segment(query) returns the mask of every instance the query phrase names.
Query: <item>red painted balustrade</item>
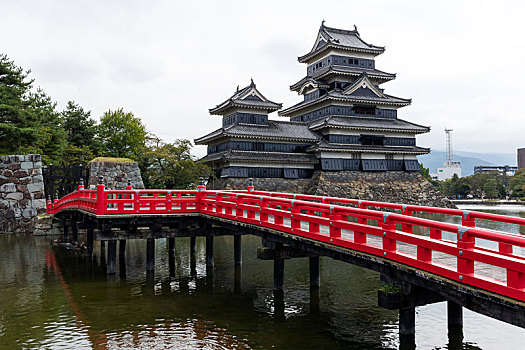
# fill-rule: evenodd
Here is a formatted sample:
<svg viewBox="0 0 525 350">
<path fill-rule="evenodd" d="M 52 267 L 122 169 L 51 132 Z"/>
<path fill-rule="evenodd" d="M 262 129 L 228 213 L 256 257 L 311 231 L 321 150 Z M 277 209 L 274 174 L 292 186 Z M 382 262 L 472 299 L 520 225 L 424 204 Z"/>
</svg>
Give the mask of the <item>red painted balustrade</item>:
<svg viewBox="0 0 525 350">
<path fill-rule="evenodd" d="M 103 185 L 98 185 L 96 190 L 78 190 L 52 203 L 48 200 L 48 212 L 53 214 L 65 210 L 81 210 L 99 215 L 200 213 L 269 228 L 314 240 L 388 259 L 453 280 L 523 301 L 525 297 L 525 236 L 475 227 L 475 218 L 520 225 L 525 225 L 525 219 L 479 212 L 388 203 L 337 198 L 254 191 L 252 186 L 248 191 L 211 191 L 200 185 L 198 190 L 106 190 Z M 414 212 L 431 213 L 462 217 L 462 225 L 438 221 L 412 216 Z M 372 208 L 396 210 L 400 213 L 368 209 Z"/>
</svg>

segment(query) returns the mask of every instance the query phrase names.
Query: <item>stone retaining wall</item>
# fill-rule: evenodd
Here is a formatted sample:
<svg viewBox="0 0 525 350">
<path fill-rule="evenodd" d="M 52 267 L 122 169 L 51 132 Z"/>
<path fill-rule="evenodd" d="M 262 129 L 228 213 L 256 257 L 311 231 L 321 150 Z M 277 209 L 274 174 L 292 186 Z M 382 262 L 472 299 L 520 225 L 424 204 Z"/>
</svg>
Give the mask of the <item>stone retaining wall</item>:
<svg viewBox="0 0 525 350">
<path fill-rule="evenodd" d="M 0 156 L 0 233 L 33 233 L 35 222 L 37 215 L 45 213 L 46 209 L 46 202 L 44 192 L 41 157 L 40 155 L 12 155 L 8 156 Z"/>
<path fill-rule="evenodd" d="M 115 162 L 93 161 L 88 164 L 90 175 L 88 185 L 90 187 L 94 187 L 98 182 L 99 175 L 103 177 L 104 183 L 108 189 L 114 189 L 121 190 L 126 188 L 128 180 L 129 178 L 134 189 L 145 189 L 138 164 L 135 162 Z"/>
<path fill-rule="evenodd" d="M 455 208 L 454 204 L 447 199 L 425 179 L 418 172 L 403 172 L 399 171 L 383 172 L 361 172 L 357 171 L 325 172 L 317 171 L 311 179 L 254 178 L 254 188 L 265 191 L 299 193 L 357 199 L 441 207 Z M 248 178 L 229 178 L 216 180 L 207 185 L 209 189 L 247 189 Z"/>
</svg>

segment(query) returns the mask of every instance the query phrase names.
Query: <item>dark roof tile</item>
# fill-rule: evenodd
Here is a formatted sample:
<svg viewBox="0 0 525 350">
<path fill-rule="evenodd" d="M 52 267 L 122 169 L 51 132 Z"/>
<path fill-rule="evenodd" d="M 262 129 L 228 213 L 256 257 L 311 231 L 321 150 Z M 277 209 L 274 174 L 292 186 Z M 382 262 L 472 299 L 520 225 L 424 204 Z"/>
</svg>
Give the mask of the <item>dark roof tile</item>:
<svg viewBox="0 0 525 350">
<path fill-rule="evenodd" d="M 430 149 L 421 147 L 413 146 L 371 146 L 355 145 L 345 144 L 331 143 L 325 140 L 322 140 L 316 144 L 309 147 L 307 150 L 311 152 L 316 151 L 339 151 L 356 152 L 399 153 L 422 154 L 426 154 L 430 152 Z"/>
<path fill-rule="evenodd" d="M 204 157 L 199 160 L 201 162 L 207 162 L 221 160 L 227 161 L 240 160 L 250 162 L 282 162 L 291 163 L 314 164 L 318 162 L 314 154 L 298 153 L 270 152 L 258 152 L 234 150 L 229 150 L 219 153 L 211 154 Z"/>
<path fill-rule="evenodd" d="M 201 144 L 214 139 L 227 136 L 232 137 L 252 138 L 279 139 L 298 140 L 307 142 L 310 141 L 315 141 L 319 138 L 311 131 L 307 127 L 304 123 L 300 123 L 294 122 L 269 120 L 268 125 L 248 124 L 241 123 L 232 125 L 226 128 L 222 128 L 195 140 L 195 143 Z"/>
<path fill-rule="evenodd" d="M 273 102 L 265 98 L 257 89 L 255 84 L 252 80 L 250 85 L 242 89 L 236 91 L 230 98 L 213 108 L 209 109 L 210 114 L 223 115 L 229 111 L 233 107 L 245 107 L 264 110 L 268 113 L 275 111 L 283 107 L 281 103 Z"/>
<path fill-rule="evenodd" d="M 318 130 L 326 127 L 330 127 L 348 129 L 379 130 L 392 130 L 404 132 L 427 133 L 431 128 L 416 124 L 400 119 L 379 118 L 369 117 L 330 116 L 313 122 L 309 127 L 312 130 Z"/>
</svg>

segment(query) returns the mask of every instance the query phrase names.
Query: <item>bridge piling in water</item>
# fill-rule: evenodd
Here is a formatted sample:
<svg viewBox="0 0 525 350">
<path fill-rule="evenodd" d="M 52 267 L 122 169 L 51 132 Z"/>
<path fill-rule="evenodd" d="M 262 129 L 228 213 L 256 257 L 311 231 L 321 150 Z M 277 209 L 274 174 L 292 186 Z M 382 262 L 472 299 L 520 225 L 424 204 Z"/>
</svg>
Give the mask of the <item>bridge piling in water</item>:
<svg viewBox="0 0 525 350">
<path fill-rule="evenodd" d="M 69 230 L 68 221 L 69 220 L 66 219 L 62 220 L 63 230 L 63 240 L 66 242 L 68 242 L 69 238 Z"/>
<path fill-rule="evenodd" d="M 175 237 L 167 237 L 168 253 L 168 258 L 169 272 L 171 277 L 175 277 Z"/>
<path fill-rule="evenodd" d="M 93 255 L 94 235 L 94 228 L 91 226 L 90 225 L 87 229 L 86 242 L 86 257 L 89 259 L 91 259 Z"/>
<path fill-rule="evenodd" d="M 119 257 L 125 257 L 125 255 L 127 240 L 125 239 L 120 239 L 119 242 Z"/>
<path fill-rule="evenodd" d="M 214 266 L 214 237 L 212 236 L 206 236 L 206 268 L 211 270 Z"/>
<path fill-rule="evenodd" d="M 312 288 L 319 288 L 320 286 L 320 260 L 319 256 L 312 256 L 310 257 L 309 258 L 309 265 L 310 287 Z"/>
<path fill-rule="evenodd" d="M 274 259 L 274 280 L 273 287 L 274 291 L 282 292 L 284 289 L 284 258 L 280 257 Z M 276 243 L 274 249 L 275 251 L 280 252 L 282 249 L 282 244 L 280 243 Z"/>
<path fill-rule="evenodd" d="M 242 236 L 240 235 L 234 235 L 234 264 L 239 267 L 242 263 Z"/>
<path fill-rule="evenodd" d="M 447 301 L 447 316 L 448 324 L 449 328 L 454 327 L 459 328 L 457 327 L 462 327 L 463 323 L 463 317 L 462 306 L 452 301 Z"/>
<path fill-rule="evenodd" d="M 115 274 L 116 272 L 116 268 L 117 262 L 116 258 L 117 252 L 117 241 L 115 240 L 109 240 L 108 242 L 108 246 L 107 259 L 106 268 L 107 274 Z"/>
<path fill-rule="evenodd" d="M 408 307 L 399 309 L 399 335 L 415 335 L 415 307 Z"/>
<path fill-rule="evenodd" d="M 155 238 L 147 238 L 146 241 L 146 270 L 149 271 L 154 271 L 155 267 Z"/>
<path fill-rule="evenodd" d="M 78 242 L 78 223 L 76 220 L 71 222 L 72 236 L 72 241 L 74 242 Z"/>
<path fill-rule="evenodd" d="M 174 257 L 175 255 L 175 237 L 169 237 L 167 238 L 168 248 L 168 253 L 169 257 Z"/>
</svg>

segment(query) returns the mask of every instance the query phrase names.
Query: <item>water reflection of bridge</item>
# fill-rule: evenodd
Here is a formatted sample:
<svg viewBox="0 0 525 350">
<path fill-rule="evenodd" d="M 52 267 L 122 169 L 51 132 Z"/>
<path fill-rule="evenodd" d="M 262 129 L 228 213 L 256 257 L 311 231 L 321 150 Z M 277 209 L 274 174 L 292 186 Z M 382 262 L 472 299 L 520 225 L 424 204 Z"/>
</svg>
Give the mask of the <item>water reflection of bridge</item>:
<svg viewBox="0 0 525 350">
<path fill-rule="evenodd" d="M 234 239 L 234 264 L 242 264 L 241 243 L 242 235 L 249 234 L 261 237 L 263 246 L 257 252 L 257 258 L 274 261 L 274 305 L 277 316 L 284 312 L 284 260 L 302 257 L 309 257 L 311 297 L 318 298 L 320 282 L 319 257 L 323 256 L 357 265 L 380 273 L 383 286 L 378 293 L 379 305 L 389 309 L 399 309 L 399 330 L 402 340 L 413 343 L 415 328 L 415 306 L 448 300 L 448 322 L 450 329 L 460 329 L 462 324 L 462 307 L 525 328 L 525 257 L 523 253 L 525 238 L 518 235 L 474 227 L 477 219 L 525 225 L 525 219 L 477 212 L 304 195 L 261 192 L 249 186 L 247 191 L 207 191 L 203 185 L 196 191 L 144 190 L 108 190 L 100 183 L 95 190 L 84 190 L 82 185 L 78 190 L 52 203 L 48 200 L 48 212 L 63 220 L 65 239 L 77 240 L 78 228 L 87 229 L 87 258 L 92 258 L 94 240 L 100 240 L 104 251 L 107 243 L 106 261 L 108 274 L 117 273 L 117 241 L 121 258 L 125 257 L 126 239 L 147 239 L 147 271 L 154 272 L 155 239 L 167 238 L 170 267 L 174 263 L 175 237 L 190 237 L 190 253 L 195 254 L 197 236 L 204 236 L 206 240 L 206 266 L 211 277 L 214 263 L 213 252 L 214 236 L 231 235 Z M 435 213 L 461 217 L 462 225 L 435 221 L 412 216 L 418 212 Z"/>
</svg>

